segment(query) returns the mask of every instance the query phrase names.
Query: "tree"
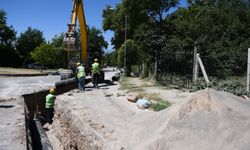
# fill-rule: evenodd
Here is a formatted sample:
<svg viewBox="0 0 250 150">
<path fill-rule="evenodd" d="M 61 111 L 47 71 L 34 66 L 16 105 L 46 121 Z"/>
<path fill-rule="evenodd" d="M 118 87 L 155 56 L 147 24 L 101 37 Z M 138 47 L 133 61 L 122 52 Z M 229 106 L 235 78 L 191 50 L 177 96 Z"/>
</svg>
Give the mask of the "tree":
<svg viewBox="0 0 250 150">
<path fill-rule="evenodd" d="M 13 28 L 12 26 L 8 26 L 6 20 L 7 20 L 6 13 L 4 10 L 0 10 L 0 44 L 2 45 L 6 45 L 11 46 L 13 41 L 15 41 L 16 37 L 16 32 Z"/>
<path fill-rule="evenodd" d="M 20 36 L 17 40 L 16 47 L 20 54 L 23 60 L 23 63 L 26 64 L 32 62 L 31 56 L 31 52 L 33 52 L 37 46 L 39 46 L 43 43 L 45 42 L 42 31 L 40 31 L 37 29 L 32 29 L 31 27 L 27 27 L 29 28 L 23 33 L 22 32 Z"/>
<path fill-rule="evenodd" d="M 89 57 L 90 55 L 91 59 L 95 59 L 96 58 L 101 59 L 104 52 L 103 49 L 108 47 L 108 43 L 105 40 L 102 34 L 101 30 L 98 29 L 94 27 L 91 27 L 87 26 L 88 42 L 88 47 Z"/>
<path fill-rule="evenodd" d="M 204 57 L 203 60 L 204 64 L 207 65 L 207 70 L 210 75 L 216 75 L 225 76 L 229 75 L 240 74 L 239 69 L 233 69 L 236 68 L 246 68 L 246 52 L 247 46 L 243 50 L 242 43 L 247 43 L 250 32 L 249 31 L 249 9 L 246 9 L 246 4 L 242 3 L 242 1 L 232 0 L 229 1 L 221 0 L 217 2 L 206 0 L 204 1 L 192 1 L 189 7 L 187 8 L 178 9 L 177 11 L 170 15 L 168 19 L 168 23 L 172 25 L 172 32 L 170 32 L 170 41 L 182 41 L 179 45 L 178 51 L 182 51 L 182 57 L 189 53 L 193 50 L 193 46 L 196 40 L 199 46 L 199 53 Z M 170 49 L 174 49 L 169 42 L 168 46 Z"/>
<path fill-rule="evenodd" d="M 155 23 L 162 23 L 167 16 L 169 12 L 169 11 L 171 8 L 175 8 L 178 4 L 179 0 L 147 0 L 144 2 L 146 11 L 148 15 L 149 16 L 150 16 Z"/>
<path fill-rule="evenodd" d="M 113 51 L 109 53 L 105 53 L 104 56 L 104 63 L 109 66 L 117 66 L 117 62 L 118 56 L 117 51 Z"/>
<path fill-rule="evenodd" d="M 54 46 L 57 50 L 53 53 L 50 55 L 55 55 L 57 62 L 56 60 L 55 64 L 57 67 L 62 67 L 66 68 L 68 65 L 68 60 L 67 56 L 68 58 L 67 50 L 66 52 L 63 48 L 63 43 L 64 33 L 61 33 L 56 35 L 52 38 L 51 43 L 51 45 Z"/>
<path fill-rule="evenodd" d="M 112 39 L 112 43 L 116 49 L 120 48 L 124 42 L 125 24 L 125 16 L 128 16 L 128 23 L 127 27 L 128 33 L 127 37 L 130 39 L 136 40 L 135 38 L 139 36 L 139 32 L 141 26 L 145 25 L 150 26 L 149 31 L 154 31 L 155 30 L 150 28 L 156 28 L 157 32 L 156 35 L 148 36 L 143 36 L 145 40 L 145 37 L 151 44 L 150 49 L 143 49 L 146 51 L 150 52 L 150 54 L 142 55 L 140 56 L 153 56 L 155 63 L 155 75 L 156 77 L 157 63 L 158 57 L 161 50 L 164 44 L 163 38 L 166 36 L 161 34 L 163 33 L 157 31 L 168 31 L 165 25 L 165 19 L 168 15 L 170 9 L 176 7 L 178 4 L 178 0 L 156 0 L 158 1 L 152 0 L 124 0 L 119 4 L 117 5 L 115 9 L 109 9 L 112 7 L 108 6 L 104 9 L 103 14 L 104 21 L 103 22 L 103 28 L 106 32 L 106 30 L 111 30 L 115 32 L 114 36 Z M 138 46 L 144 48 L 143 43 L 137 42 Z M 151 41 L 153 36 L 157 41 Z M 147 32 L 145 29 L 142 33 Z M 151 45 L 156 44 L 158 45 Z M 160 35 L 157 34 L 160 33 Z"/>
<path fill-rule="evenodd" d="M 38 63 L 40 63 L 44 65 L 48 65 L 49 66 L 58 64 L 58 56 L 56 55 L 60 49 L 53 46 L 54 45 L 44 43 L 40 45 L 41 46 L 36 47 L 34 51 L 32 52 L 31 53 L 32 58 Z"/>
<path fill-rule="evenodd" d="M 138 47 L 135 42 L 136 41 L 134 41 L 130 39 L 128 39 L 118 50 L 118 65 L 119 67 L 123 67 L 124 65 L 124 59 L 125 43 L 126 45 L 126 59 L 127 57 L 126 61 L 127 71 L 127 76 L 130 76 L 131 70 L 132 65 L 138 65 L 139 63 L 138 51 Z"/>
<path fill-rule="evenodd" d="M 16 32 L 13 28 L 12 26 L 8 26 L 6 20 L 7 20 L 6 13 L 4 10 L 0 10 L 0 66 L 7 66 L 16 67 L 20 65 L 20 59 L 18 53 L 15 49 L 14 47 L 14 43 L 16 38 Z"/>
</svg>

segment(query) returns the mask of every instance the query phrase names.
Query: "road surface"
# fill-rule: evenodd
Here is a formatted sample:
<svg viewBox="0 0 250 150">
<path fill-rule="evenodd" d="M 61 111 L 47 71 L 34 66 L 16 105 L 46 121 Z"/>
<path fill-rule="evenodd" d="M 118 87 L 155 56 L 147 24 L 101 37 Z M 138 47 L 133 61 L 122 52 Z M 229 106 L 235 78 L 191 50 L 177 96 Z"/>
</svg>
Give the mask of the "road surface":
<svg viewBox="0 0 250 150">
<path fill-rule="evenodd" d="M 0 77 L 0 134 L 0 150 L 4 149 L 5 150 L 13 150 L 15 149 L 22 150 L 26 149 L 26 136 L 25 129 L 24 108 L 24 103 L 21 95 L 26 94 L 44 89 L 47 89 L 54 86 L 54 83 L 59 80 L 60 80 L 60 76 L 44 76 L 42 77 Z"/>
</svg>

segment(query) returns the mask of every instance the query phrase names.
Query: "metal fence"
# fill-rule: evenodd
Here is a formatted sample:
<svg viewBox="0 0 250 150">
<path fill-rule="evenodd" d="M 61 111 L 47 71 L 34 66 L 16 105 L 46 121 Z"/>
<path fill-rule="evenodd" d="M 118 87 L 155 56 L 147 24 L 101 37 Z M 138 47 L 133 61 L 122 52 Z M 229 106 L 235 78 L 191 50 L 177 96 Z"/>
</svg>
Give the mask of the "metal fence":
<svg viewBox="0 0 250 150">
<path fill-rule="evenodd" d="M 167 60 L 163 62 L 162 62 L 158 65 L 157 76 L 156 78 L 161 84 L 166 85 L 171 84 L 176 85 L 182 87 L 189 87 L 192 80 L 192 64 L 190 63 L 184 63 L 184 61 L 182 60 Z"/>
<path fill-rule="evenodd" d="M 211 87 L 216 89 L 230 92 L 239 95 L 246 94 L 246 83 L 247 77 L 246 79 L 247 69 L 247 49 L 245 54 L 240 54 L 239 58 L 240 56 L 245 58 L 238 59 L 237 61 L 238 57 L 234 57 L 235 60 L 229 60 L 232 58 L 225 57 L 221 57 L 216 60 L 213 58 L 200 55 L 210 81 L 209 85 L 204 84 L 203 73 L 199 71 L 198 77 L 199 77 L 196 83 L 192 82 L 193 70 L 193 52 L 189 53 L 184 55 L 186 56 L 182 58 L 176 58 L 166 59 L 163 57 L 159 59 L 156 79 L 163 85 L 173 85 L 177 87 L 184 88 L 192 88 L 195 86 L 201 86 L 197 88 Z M 221 63 L 223 65 L 217 65 Z M 200 66 L 199 69 L 200 70 Z"/>
</svg>

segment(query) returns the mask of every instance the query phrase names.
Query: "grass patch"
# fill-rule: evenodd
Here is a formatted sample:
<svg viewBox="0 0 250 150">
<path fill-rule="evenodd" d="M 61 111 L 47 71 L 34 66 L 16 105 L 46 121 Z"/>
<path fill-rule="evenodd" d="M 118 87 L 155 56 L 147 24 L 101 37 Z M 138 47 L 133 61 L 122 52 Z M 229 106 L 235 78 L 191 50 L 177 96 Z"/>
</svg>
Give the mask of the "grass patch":
<svg viewBox="0 0 250 150">
<path fill-rule="evenodd" d="M 129 90 L 126 92 L 142 92 L 145 90 L 143 88 L 135 85 L 129 82 L 129 77 L 122 76 L 122 79 L 118 82 L 120 83 L 120 87 L 119 90 Z"/>
<path fill-rule="evenodd" d="M 161 101 L 159 102 L 153 103 L 150 105 L 150 109 L 154 110 L 155 111 L 160 111 L 170 106 L 171 105 L 170 102 L 166 101 Z"/>
<path fill-rule="evenodd" d="M 164 100 L 160 97 L 160 93 L 143 93 L 139 94 L 139 97 L 143 98 L 143 97 L 151 101 L 152 104 L 150 105 L 149 109 L 153 110 L 154 111 L 159 111 L 164 109 L 170 106 L 172 104 L 169 101 L 165 100 Z"/>
<path fill-rule="evenodd" d="M 119 79 L 120 87 L 119 89 L 121 90 L 124 90 L 132 87 L 131 83 L 130 85 L 128 79 L 128 78 L 124 76 L 122 76 L 120 81 Z"/>
<path fill-rule="evenodd" d="M 126 92 L 140 92 L 138 93 L 143 92 L 144 92 L 144 89 L 139 87 L 133 87 L 135 88 L 131 88 Z"/>
<path fill-rule="evenodd" d="M 162 98 L 161 98 L 159 93 L 141 93 L 140 92 L 139 97 L 145 97 L 147 99 L 157 101 L 163 101 Z"/>
<path fill-rule="evenodd" d="M 136 86 L 136 85 L 129 82 L 129 77 L 125 77 L 123 75 L 120 81 L 119 80 L 120 86 L 119 90 L 127 90 L 127 92 L 135 92 L 139 94 L 138 98 L 144 98 L 150 100 L 152 104 L 150 105 L 149 109 L 150 109 L 154 111 L 160 111 L 170 106 L 171 105 L 169 101 L 164 100 L 160 97 L 160 93 L 154 92 L 156 93 L 146 93 L 143 88 L 143 87 L 154 86 L 155 84 L 154 82 L 154 85 L 143 84 L 143 86 Z M 155 83 L 159 84 L 158 82 Z"/>
</svg>

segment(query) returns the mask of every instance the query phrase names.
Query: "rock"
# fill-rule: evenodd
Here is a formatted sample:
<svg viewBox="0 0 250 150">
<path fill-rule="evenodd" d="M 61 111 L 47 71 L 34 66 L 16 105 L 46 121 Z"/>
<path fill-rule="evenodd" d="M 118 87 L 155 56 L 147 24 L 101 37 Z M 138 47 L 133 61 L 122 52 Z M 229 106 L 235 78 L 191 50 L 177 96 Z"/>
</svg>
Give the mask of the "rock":
<svg viewBox="0 0 250 150">
<path fill-rule="evenodd" d="M 113 94 L 106 91 L 104 93 L 105 97 L 111 97 Z"/>
<path fill-rule="evenodd" d="M 131 102 L 136 102 L 137 101 L 139 96 L 138 95 L 138 94 L 131 93 L 129 94 L 128 95 L 127 100 Z"/>
<path fill-rule="evenodd" d="M 110 93 L 108 93 L 104 95 L 106 96 L 104 97 L 110 97 L 114 94 Z"/>
<path fill-rule="evenodd" d="M 125 93 L 117 93 L 117 97 L 124 96 L 125 96 Z"/>
<path fill-rule="evenodd" d="M 243 95 L 240 97 L 246 100 L 250 100 L 248 96 L 247 95 Z"/>
</svg>

